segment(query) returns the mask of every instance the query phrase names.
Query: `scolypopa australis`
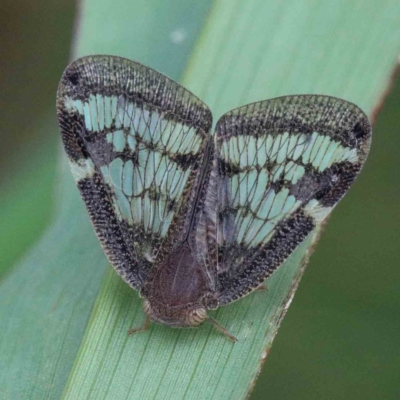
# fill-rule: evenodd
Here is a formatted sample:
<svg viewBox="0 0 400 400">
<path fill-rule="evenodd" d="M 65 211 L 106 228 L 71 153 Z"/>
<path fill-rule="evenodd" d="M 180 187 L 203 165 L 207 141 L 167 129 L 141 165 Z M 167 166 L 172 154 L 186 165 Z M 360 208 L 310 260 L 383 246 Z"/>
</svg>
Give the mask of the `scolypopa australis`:
<svg viewBox="0 0 400 400">
<path fill-rule="evenodd" d="M 207 310 L 228 304 L 250 293 L 262 284 L 327 216 L 347 191 L 359 173 L 367 156 L 371 139 L 371 127 L 366 116 L 356 105 L 334 97 L 315 95 L 286 96 L 247 105 L 231 111 L 221 117 L 212 133 L 212 115 L 207 106 L 189 91 L 165 76 L 136 62 L 114 56 L 88 56 L 73 62 L 63 74 L 58 92 L 57 109 L 62 138 L 76 182 L 99 240 L 110 262 L 123 279 L 144 298 L 144 309 L 151 320 L 178 327 L 197 326 L 207 319 L 233 340 L 232 336 L 207 314 Z"/>
</svg>

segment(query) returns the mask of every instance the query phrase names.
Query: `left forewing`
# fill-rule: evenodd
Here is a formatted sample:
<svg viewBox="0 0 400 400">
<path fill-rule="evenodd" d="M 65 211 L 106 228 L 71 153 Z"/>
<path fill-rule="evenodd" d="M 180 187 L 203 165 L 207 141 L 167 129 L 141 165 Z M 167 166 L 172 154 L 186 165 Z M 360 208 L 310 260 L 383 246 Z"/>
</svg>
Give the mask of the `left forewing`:
<svg viewBox="0 0 400 400">
<path fill-rule="evenodd" d="M 208 108 L 194 95 L 164 75 L 133 61 L 117 57 L 99 55 L 86 57 L 73 62 L 64 73 L 58 91 L 58 115 L 64 144 L 74 176 L 101 244 L 111 263 L 132 287 L 140 288 L 156 259 L 166 256 L 172 246 L 187 229 L 193 197 L 200 180 L 203 158 L 210 136 L 211 114 Z"/>
</svg>

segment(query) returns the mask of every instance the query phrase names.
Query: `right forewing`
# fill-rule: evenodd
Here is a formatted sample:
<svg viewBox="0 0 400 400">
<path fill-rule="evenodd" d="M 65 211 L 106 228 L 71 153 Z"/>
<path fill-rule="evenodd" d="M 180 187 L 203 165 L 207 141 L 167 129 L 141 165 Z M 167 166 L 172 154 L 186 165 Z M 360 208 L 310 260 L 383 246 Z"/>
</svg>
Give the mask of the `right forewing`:
<svg viewBox="0 0 400 400">
<path fill-rule="evenodd" d="M 369 149 L 371 134 L 370 125 L 364 113 L 355 105 L 333 97 L 306 95 L 283 97 L 248 105 L 225 114 L 217 123 L 214 165 L 205 206 L 208 219 L 208 247 L 217 249 L 214 260 L 217 277 L 220 304 L 228 303 L 246 294 L 256 287 L 283 262 L 317 225 L 321 223 L 346 192 L 360 171 Z"/>
</svg>

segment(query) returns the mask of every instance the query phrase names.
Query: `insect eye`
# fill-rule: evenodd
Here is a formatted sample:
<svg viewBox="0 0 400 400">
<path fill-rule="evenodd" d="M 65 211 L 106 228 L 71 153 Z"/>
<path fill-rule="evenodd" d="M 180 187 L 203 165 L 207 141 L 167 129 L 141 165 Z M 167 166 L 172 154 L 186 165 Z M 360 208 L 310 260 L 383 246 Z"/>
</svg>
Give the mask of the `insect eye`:
<svg viewBox="0 0 400 400">
<path fill-rule="evenodd" d="M 145 300 L 143 304 L 143 309 L 146 314 L 149 315 L 151 314 L 151 309 L 150 302 L 147 300 Z"/>
<path fill-rule="evenodd" d="M 197 308 L 190 311 L 189 316 L 189 321 L 191 324 L 192 325 L 197 325 L 203 322 L 207 316 L 206 309 L 202 307 L 201 308 Z"/>
</svg>

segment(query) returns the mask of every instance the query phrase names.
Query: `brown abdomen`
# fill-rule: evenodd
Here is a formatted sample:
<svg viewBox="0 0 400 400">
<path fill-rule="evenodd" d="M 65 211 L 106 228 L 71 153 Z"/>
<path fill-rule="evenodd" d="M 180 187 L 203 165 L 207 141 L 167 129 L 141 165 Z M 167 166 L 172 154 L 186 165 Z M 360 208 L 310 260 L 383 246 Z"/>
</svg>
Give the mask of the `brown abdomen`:
<svg viewBox="0 0 400 400">
<path fill-rule="evenodd" d="M 197 303 L 208 291 L 207 278 L 202 267 L 193 255 L 188 244 L 184 243 L 172 252 L 169 258 L 157 267 L 152 278 L 150 293 L 152 300 L 171 307 L 182 306 L 192 303 Z"/>
</svg>

